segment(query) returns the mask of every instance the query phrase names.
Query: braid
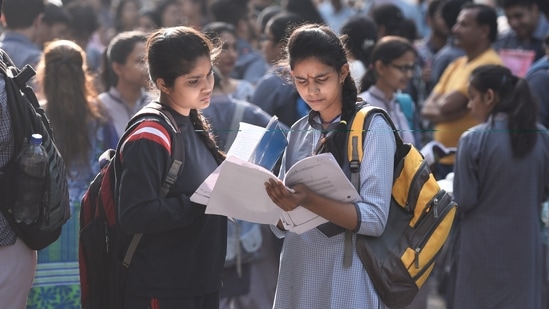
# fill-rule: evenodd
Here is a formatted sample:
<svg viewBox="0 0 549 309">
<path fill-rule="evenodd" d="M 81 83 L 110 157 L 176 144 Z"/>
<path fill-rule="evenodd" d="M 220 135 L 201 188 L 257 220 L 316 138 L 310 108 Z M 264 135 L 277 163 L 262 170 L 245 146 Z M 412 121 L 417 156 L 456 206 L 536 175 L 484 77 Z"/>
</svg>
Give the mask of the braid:
<svg viewBox="0 0 549 309">
<path fill-rule="evenodd" d="M 192 123 L 195 130 L 199 135 L 202 140 L 214 157 L 218 164 L 219 164 L 225 159 L 225 155 L 221 152 L 216 144 L 211 132 L 211 129 L 207 121 L 202 114 L 195 109 L 191 109 L 190 114 L 190 118 Z"/>
<path fill-rule="evenodd" d="M 349 73 L 342 86 L 342 111 L 340 123 L 334 128 L 335 132 L 322 142 L 326 144 L 321 148 L 324 148 L 333 154 L 341 167 L 347 162 L 345 156 L 346 143 L 348 131 L 348 125 L 352 120 L 356 112 L 357 93 L 357 89 L 354 81 Z"/>
</svg>

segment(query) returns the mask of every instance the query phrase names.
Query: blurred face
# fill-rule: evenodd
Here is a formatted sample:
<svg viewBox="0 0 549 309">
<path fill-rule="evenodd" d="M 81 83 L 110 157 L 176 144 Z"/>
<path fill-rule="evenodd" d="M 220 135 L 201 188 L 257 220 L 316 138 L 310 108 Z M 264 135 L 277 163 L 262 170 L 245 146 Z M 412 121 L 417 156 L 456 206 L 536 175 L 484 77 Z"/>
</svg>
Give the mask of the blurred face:
<svg viewBox="0 0 549 309">
<path fill-rule="evenodd" d="M 138 21 L 136 29 L 142 31 L 146 33 L 149 33 L 153 31 L 158 27 L 155 23 L 149 16 L 143 15 L 138 18 Z"/>
<path fill-rule="evenodd" d="M 47 42 L 52 41 L 56 39 L 66 39 L 68 35 L 68 25 L 64 23 L 54 23 L 50 25 L 46 23 L 42 23 L 40 28 L 40 32 L 38 36 L 38 44 L 41 45 Z"/>
<path fill-rule="evenodd" d="M 348 64 L 343 66 L 339 74 L 336 69 L 321 62 L 316 58 L 312 57 L 296 62 L 291 72 L 295 83 L 296 88 L 302 99 L 308 104 L 311 109 L 319 112 L 323 120 L 327 121 L 333 119 L 342 112 L 342 84 L 349 72 Z"/>
<path fill-rule="evenodd" d="M 452 30 L 454 37 L 454 43 L 459 47 L 465 50 L 476 46 L 480 42 L 488 38 L 482 38 L 487 31 L 487 26 L 481 26 L 477 23 L 476 18 L 478 11 L 477 9 L 462 9 L 459 14 L 455 25 Z"/>
<path fill-rule="evenodd" d="M 266 60 L 270 64 L 274 64 L 279 58 L 281 50 L 279 42 L 275 42 L 272 34 L 269 28 L 270 27 L 266 27 L 264 36 L 261 41 L 261 50 Z"/>
<path fill-rule="evenodd" d="M 494 99 L 493 92 L 490 88 L 486 93 L 479 92 L 476 88 L 470 85 L 468 86 L 469 98 L 468 107 L 471 111 L 472 115 L 480 122 L 485 122 L 493 108 L 494 104 Z"/>
<path fill-rule="evenodd" d="M 388 64 L 384 64 L 378 60 L 375 67 L 377 75 L 376 85 L 377 85 L 382 89 L 388 89 L 392 92 L 405 89 L 407 87 L 409 80 L 413 77 L 413 73 L 415 68 L 414 63 L 415 65 L 416 55 L 411 51 L 406 52 L 400 57 Z"/>
<path fill-rule="evenodd" d="M 135 28 L 138 18 L 138 8 L 136 3 L 132 1 L 127 1 L 124 5 L 124 6 L 121 12 L 121 16 L 120 16 L 124 30 L 132 30 Z"/>
<path fill-rule="evenodd" d="M 175 4 L 170 4 L 172 5 L 167 6 L 163 13 L 162 14 L 161 18 L 163 27 L 170 27 L 179 26 L 183 24 L 184 22 L 183 14 L 182 13 L 179 5 Z"/>
<path fill-rule="evenodd" d="M 220 37 L 223 42 L 223 52 L 219 55 L 218 60 L 217 67 L 223 76 L 229 76 L 233 70 L 235 65 L 238 54 L 236 47 L 236 37 L 232 33 L 228 32 L 223 32 Z"/>
<path fill-rule="evenodd" d="M 166 87 L 162 79 L 157 80 L 157 85 L 161 91 L 161 100 L 182 115 L 189 115 L 191 109 L 204 109 L 209 106 L 214 84 L 214 79 L 211 60 L 208 56 L 198 58 L 194 67 L 189 73 L 180 76 L 176 78 L 173 87 Z"/>
<path fill-rule="evenodd" d="M 129 84 L 133 85 L 136 87 L 146 87 L 148 80 L 148 76 L 144 59 L 145 54 L 146 50 L 146 42 L 140 42 L 135 45 L 133 50 L 129 55 L 124 64 L 118 64 L 116 63 L 112 65 L 116 67 L 114 69 L 118 77 L 119 83 L 122 81 Z"/>
<path fill-rule="evenodd" d="M 181 5 L 181 9 L 184 16 L 188 16 L 201 15 L 201 3 L 199 0 L 198 2 L 191 0 L 180 0 Z"/>
<path fill-rule="evenodd" d="M 446 26 L 445 22 L 441 14 L 441 10 L 437 10 L 434 15 L 433 17 L 431 26 L 434 33 L 441 36 L 448 36 L 450 31 L 449 30 Z"/>
<path fill-rule="evenodd" d="M 530 38 L 534 31 L 537 25 L 539 18 L 539 11 L 536 5 L 528 6 L 517 5 L 505 9 L 505 14 L 507 18 L 509 25 L 519 38 L 525 39 Z"/>
</svg>

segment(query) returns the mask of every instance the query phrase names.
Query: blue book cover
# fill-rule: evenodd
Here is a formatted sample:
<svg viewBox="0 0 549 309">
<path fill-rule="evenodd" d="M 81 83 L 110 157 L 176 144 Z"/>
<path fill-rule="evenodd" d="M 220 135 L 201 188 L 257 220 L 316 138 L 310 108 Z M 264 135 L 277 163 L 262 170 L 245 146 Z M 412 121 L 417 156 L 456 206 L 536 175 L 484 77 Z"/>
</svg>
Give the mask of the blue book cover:
<svg viewBox="0 0 549 309">
<path fill-rule="evenodd" d="M 261 139 L 253 151 L 251 156 L 249 162 L 263 167 L 272 171 L 280 157 L 281 157 L 288 143 L 284 132 L 281 128 L 277 117 L 273 116 L 266 127 L 266 131 Z"/>
</svg>

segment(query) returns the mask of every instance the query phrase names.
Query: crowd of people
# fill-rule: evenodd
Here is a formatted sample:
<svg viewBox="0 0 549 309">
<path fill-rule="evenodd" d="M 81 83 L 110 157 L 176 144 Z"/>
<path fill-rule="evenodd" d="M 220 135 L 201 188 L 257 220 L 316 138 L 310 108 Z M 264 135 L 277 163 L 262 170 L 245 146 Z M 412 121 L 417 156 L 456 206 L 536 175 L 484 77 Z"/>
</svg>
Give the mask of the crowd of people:
<svg viewBox="0 0 549 309">
<path fill-rule="evenodd" d="M 549 3 L 543 0 L 370 0 L 48 0 L 3 0 L 0 44 L 17 66 L 32 65 L 38 73 L 31 83 L 54 128 L 54 138 L 66 164 L 72 215 L 57 242 L 35 253 L 21 244 L 0 212 L 0 301 L 9 308 L 81 308 L 78 254 L 80 199 L 99 170 L 98 155 L 118 144 L 132 116 L 150 102 L 157 101 L 172 112 L 184 139 L 172 141 L 168 128 L 143 122 L 123 141 L 117 195 L 119 225 L 128 233 L 143 233 L 122 297 L 126 308 L 220 308 L 224 309 L 303 308 L 385 308 L 353 248 L 349 253 L 346 245 L 360 235 L 380 236 L 386 227 L 392 188 L 395 140 L 387 120 L 376 115 L 370 123 L 364 145 L 358 203 L 343 203 L 321 196 L 300 183 L 288 189 L 278 178 L 265 183 L 266 193 L 278 207 L 287 211 L 301 206 L 330 221 L 301 234 L 286 231 L 281 223 L 270 226 L 246 221 L 236 225 L 222 216 L 205 214 L 205 206 L 190 201 L 191 194 L 223 162 L 241 121 L 264 127 L 276 115 L 287 135 L 288 145 L 274 171 L 281 179 L 296 161 L 322 152 L 332 153 L 346 174 L 346 126 L 364 103 L 386 109 L 404 141 L 420 148 L 433 141 L 458 152 L 437 159 L 431 167 L 436 180 L 454 176 L 453 197 L 459 206 L 445 260 L 450 260 L 451 271 L 437 266 L 428 282 L 407 309 L 426 308 L 431 285 L 445 286 L 437 290 L 449 309 L 476 308 L 549 308 L 549 222 L 542 223 L 542 205 L 549 197 Z M 184 144 L 186 162 L 167 196 L 158 191 L 171 161 L 170 142 Z M 0 78 L 0 168 L 12 157 L 9 115 Z"/>
</svg>

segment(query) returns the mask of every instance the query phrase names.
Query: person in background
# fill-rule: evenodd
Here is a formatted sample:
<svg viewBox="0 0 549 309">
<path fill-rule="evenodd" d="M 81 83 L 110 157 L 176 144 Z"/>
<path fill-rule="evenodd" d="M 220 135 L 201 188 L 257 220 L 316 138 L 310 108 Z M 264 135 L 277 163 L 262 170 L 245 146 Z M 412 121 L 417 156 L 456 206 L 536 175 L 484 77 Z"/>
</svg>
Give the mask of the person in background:
<svg viewBox="0 0 549 309">
<path fill-rule="evenodd" d="M 348 5 L 347 0 L 323 0 L 317 7 L 319 12 L 324 20 L 325 20 L 327 25 L 337 33 L 341 33 L 341 28 L 349 19 L 357 14 L 357 11 L 352 7 Z"/>
<path fill-rule="evenodd" d="M 28 308 L 52 309 L 57 308 L 80 308 L 80 289 L 78 256 L 80 201 L 89 184 L 100 170 L 97 158 L 107 149 L 116 147 L 117 139 L 114 128 L 96 100 L 96 93 L 93 87 L 92 78 L 87 71 L 85 53 L 82 48 L 72 41 L 58 40 L 47 44 L 37 68 L 37 81 L 45 99 L 42 103 L 54 130 L 54 138 L 67 168 L 67 178 L 69 190 L 71 217 L 64 226 L 59 239 L 46 248 L 38 252 L 38 264 L 33 286 L 29 293 Z"/>
<path fill-rule="evenodd" d="M 267 225 L 263 225 L 239 220 L 238 223 L 227 221 L 227 252 L 223 274 L 223 286 L 220 293 L 220 309 L 238 309 L 271 308 L 273 301 L 276 284 L 276 277 L 278 269 L 278 258 L 273 252 L 273 245 L 269 237 L 273 237 Z M 237 134 L 241 121 L 262 127 L 266 127 L 272 117 L 257 106 L 245 101 L 233 98 L 230 91 L 225 91 L 222 79 L 225 75 L 215 73 L 214 78 L 215 83 L 210 105 L 202 112 L 211 125 L 217 144 L 220 148 L 227 152 Z"/>
<path fill-rule="evenodd" d="M 0 211 L 0 261 L 0 298 L 6 307 L 17 309 L 22 309 L 26 308 L 27 300 L 35 272 L 37 261 L 37 252 L 29 248 L 22 240 L 18 238 L 4 215 Z M 0 177 L 4 176 L 3 172 L 5 165 L 14 157 L 14 137 L 10 111 L 7 104 L 6 84 L 3 75 L 0 79 Z M 3 0 L 0 0 L 0 16 L 2 11 Z"/>
<path fill-rule="evenodd" d="M 538 121 L 547 128 L 549 128 L 549 54 L 549 33 L 545 38 L 544 43 L 546 54 L 545 58 L 541 58 L 537 69 L 531 71 L 525 78 L 529 85 L 533 96 L 538 104 Z"/>
<path fill-rule="evenodd" d="M 340 29 L 341 35 L 346 36 L 344 40 L 345 47 L 348 52 L 348 56 L 351 74 L 359 91 L 367 90 L 363 84 L 363 79 L 370 66 L 370 61 L 371 53 L 377 41 L 377 27 L 374 21 L 368 17 L 363 15 L 355 15 L 347 20 Z"/>
<path fill-rule="evenodd" d="M 406 103 L 398 100 L 404 100 L 397 94 L 405 88 L 412 76 L 415 62 L 417 57 L 417 52 L 412 44 L 403 38 L 394 36 L 385 36 L 378 41 L 373 49 L 370 60 L 372 67 L 366 74 L 364 83 L 366 91 L 363 92 L 358 96 L 363 98 L 368 104 L 382 108 L 388 112 L 398 130 L 403 142 L 408 143 L 415 144 L 414 132 L 412 131 L 413 127 L 408 123 L 407 116 L 411 116 L 412 119 L 417 119 L 415 113 L 414 104 L 410 99 L 413 115 L 406 115 L 403 111 L 402 104 Z"/>
<path fill-rule="evenodd" d="M 69 26 L 69 33 L 68 38 L 80 45 L 81 48 L 85 50 L 87 59 L 88 70 L 94 75 L 98 73 L 101 65 L 102 53 L 103 52 L 102 47 L 92 43 L 92 37 L 97 34 L 97 31 L 100 30 L 100 25 L 98 21 L 98 17 L 96 12 L 92 6 L 78 2 L 72 2 L 66 7 L 71 15 L 71 22 Z M 100 91 L 98 86 L 96 83 L 96 88 Z"/>
<path fill-rule="evenodd" d="M 40 33 L 40 29 L 45 8 L 44 0 L 4 0 L 2 10 L 2 14 L 4 22 L 5 30 L 0 36 L 0 48 L 7 52 L 16 66 L 20 68 L 27 64 L 36 67 L 42 52 L 35 43 Z"/>
<path fill-rule="evenodd" d="M 416 38 L 416 28 L 413 22 L 405 17 L 403 13 L 399 7 L 390 3 L 383 4 L 377 5 L 371 9 L 371 15 L 377 26 L 378 32 L 378 40 L 387 35 L 404 37 L 411 42 L 414 42 Z"/>
<path fill-rule="evenodd" d="M 367 129 L 378 134 L 369 134 L 365 136 L 363 162 L 370 162 L 360 166 L 360 201 L 353 204 L 335 201 L 317 194 L 301 183 L 291 186 L 292 192 L 278 179 L 270 179 L 265 185 L 267 193 L 273 202 L 286 212 L 301 206 L 325 218 L 328 222 L 301 234 L 285 231 L 280 221 L 277 226 L 271 226 L 271 230 L 279 237 L 284 237 L 274 309 L 299 308 L 385 308 L 359 258 L 353 245 L 356 234 L 378 236 L 383 233 L 388 217 L 393 177 L 393 161 L 396 144 L 393 132 L 385 119 L 379 115 L 375 115 Z M 348 126 L 357 111 L 357 90 L 350 74 L 345 48 L 337 35 L 327 27 L 313 24 L 299 27 L 291 34 L 287 47 L 287 60 L 298 92 L 312 110 L 309 115 L 302 118 L 293 125 L 288 135 L 288 145 L 283 156 L 279 178 L 283 179 L 289 167 L 301 159 L 323 152 L 331 152 L 345 171 L 349 165 L 345 153 Z"/>
<path fill-rule="evenodd" d="M 210 22 L 210 19 L 208 9 L 208 4 L 209 0 L 181 0 L 181 9 L 185 19 L 185 25 L 192 27 L 196 29 L 201 29 L 205 25 Z"/>
<path fill-rule="evenodd" d="M 433 139 L 437 141 L 446 147 L 456 147 L 462 133 L 479 122 L 472 116 L 467 106 L 469 99 L 467 88 L 468 79 L 472 70 L 481 65 L 490 64 L 502 64 L 501 58 L 491 46 L 497 36 L 497 15 L 494 9 L 488 6 L 480 4 L 467 4 L 460 11 L 456 24 L 452 29 L 456 45 L 464 50 L 466 55 L 457 59 L 448 66 L 437 84 L 423 105 L 421 112 L 421 116 L 435 125 Z M 442 179 L 449 173 L 453 171 L 454 155 L 450 155 L 443 158 L 435 165 L 433 172 L 436 179 Z"/>
<path fill-rule="evenodd" d="M 147 37 L 145 33 L 137 31 L 123 32 L 115 36 L 104 53 L 103 60 L 102 80 L 107 91 L 100 94 L 98 98 L 112 120 L 115 127 L 118 137 L 121 137 L 130 118 L 139 110 L 152 100 L 152 98 L 146 89 L 148 85 L 148 78 L 144 60 L 145 52 L 145 44 Z"/>
<path fill-rule="evenodd" d="M 256 12 L 251 8 L 249 0 L 214 0 L 210 5 L 210 11 L 215 21 L 230 23 L 234 28 L 237 35 L 237 46 L 238 56 L 234 70 L 231 75 L 233 78 L 246 80 L 254 84 L 267 73 L 268 65 L 260 52 L 256 49 L 255 44 L 258 38 L 256 19 L 253 14 Z"/>
<path fill-rule="evenodd" d="M 151 33 L 159 28 L 161 21 L 155 10 L 149 9 L 141 9 L 139 13 L 137 24 L 134 30 L 141 31 L 147 33 Z"/>
<path fill-rule="evenodd" d="M 231 74 L 234 70 L 238 56 L 237 47 L 237 40 L 236 33 L 233 26 L 230 24 L 222 22 L 213 22 L 206 25 L 202 28 L 202 32 L 208 35 L 211 40 L 217 39 L 222 41 L 223 50 L 218 59 L 218 62 L 216 63 L 217 73 L 222 75 L 217 81 L 224 84 L 220 86 L 224 93 L 229 94 L 234 98 L 238 100 L 249 101 L 253 95 L 254 91 L 254 85 L 246 80 L 239 80 L 231 77 Z"/>
<path fill-rule="evenodd" d="M 261 45 L 261 50 L 265 58 L 271 66 L 267 74 L 258 81 L 254 94 L 250 102 L 258 106 L 271 115 L 276 115 L 282 123 L 289 127 L 300 118 L 307 114 L 309 109 L 305 102 L 300 98 L 293 83 L 287 81 L 284 77 L 288 72 L 289 68 L 285 65 L 280 65 L 279 62 L 284 56 L 284 51 L 287 37 L 292 29 L 304 22 L 303 18 L 296 14 L 287 12 L 281 12 L 270 19 L 266 26 Z"/>
<path fill-rule="evenodd" d="M 135 29 L 137 25 L 139 12 L 141 4 L 138 0 L 120 0 L 115 8 L 114 17 L 114 29 L 116 34 L 126 31 L 130 31 Z"/>
<path fill-rule="evenodd" d="M 325 24 L 325 20 L 324 19 L 318 10 L 316 4 L 311 0 L 282 0 L 281 3 L 281 8 L 286 11 L 296 14 L 300 16 L 308 23 Z"/>
<path fill-rule="evenodd" d="M 67 9 L 63 6 L 58 5 L 51 2 L 46 3 L 40 31 L 40 32 L 35 42 L 43 51 L 44 43 L 52 41 L 56 39 L 66 39 L 68 34 L 68 29 L 71 22 L 71 18 L 70 14 Z"/>
<path fill-rule="evenodd" d="M 434 85 L 431 79 L 432 73 L 432 62 L 435 54 L 445 46 L 447 42 L 449 32 L 440 13 L 440 8 L 444 3 L 445 0 L 432 0 L 428 6 L 427 23 L 431 30 L 428 36 L 425 37 L 414 45 L 418 53 L 417 63 L 421 71 L 419 78 L 414 78 L 409 86 L 409 92 L 416 102 L 422 102 L 424 101 Z"/>
<path fill-rule="evenodd" d="M 494 44 L 494 48 L 498 51 L 506 49 L 509 50 L 531 51 L 534 53 L 533 62 L 544 56 L 543 40 L 545 35 L 549 33 L 549 23 L 539 8 L 535 0 L 502 0 L 501 5 L 504 11 L 510 28 L 508 32 L 501 35 Z"/>
<path fill-rule="evenodd" d="M 128 234 L 143 233 L 129 269 L 124 294 L 124 309 L 152 308 L 179 309 L 217 309 L 219 305 L 219 292 L 222 286 L 222 274 L 226 254 L 227 220 L 225 216 L 205 214 L 206 206 L 189 201 L 190 197 L 204 180 L 215 170 L 225 157 L 216 144 L 208 124 L 200 111 L 209 106 L 214 84 L 213 63 L 221 50 L 220 46 L 213 45 L 206 36 L 194 28 L 181 26 L 160 29 L 149 36 L 146 45 L 146 59 L 151 80 L 160 92 L 158 102 L 171 112 L 182 134 L 182 138 L 174 138 L 167 123 L 153 121 L 142 121 L 128 136 L 120 153 L 120 160 L 115 162 L 120 167 L 117 208 L 121 228 Z M 185 153 L 185 161 L 174 184 L 165 197 L 161 196 L 161 185 L 170 166 L 172 143 L 181 143 Z"/>
<path fill-rule="evenodd" d="M 185 21 L 184 17 L 179 0 L 160 0 L 156 7 L 156 14 L 160 17 L 160 22 L 159 27 L 172 27 L 179 26 L 183 25 Z"/>
<path fill-rule="evenodd" d="M 433 57 L 431 64 L 431 82 L 429 86 L 428 93 L 429 94 L 439 80 L 447 66 L 459 57 L 466 55 L 462 48 L 456 46 L 452 31 L 453 28 L 457 21 L 457 18 L 461 9 L 465 2 L 464 0 L 448 0 L 441 5 L 437 11 L 436 15 L 441 17 L 444 22 L 442 26 L 446 27 L 443 31 L 447 33 L 448 38 L 445 46 L 440 49 Z"/>
<path fill-rule="evenodd" d="M 450 295 L 447 302 L 449 308 L 541 308 L 541 279 L 542 273 L 540 219 L 540 205 L 549 197 L 549 131 L 536 122 L 536 109 L 534 100 L 525 81 L 513 75 L 507 67 L 494 65 L 478 66 L 471 74 L 469 82 L 469 100 L 468 105 L 480 124 L 470 129 L 461 136 L 457 150 L 453 194 L 457 204 L 457 229 Z"/>
</svg>

